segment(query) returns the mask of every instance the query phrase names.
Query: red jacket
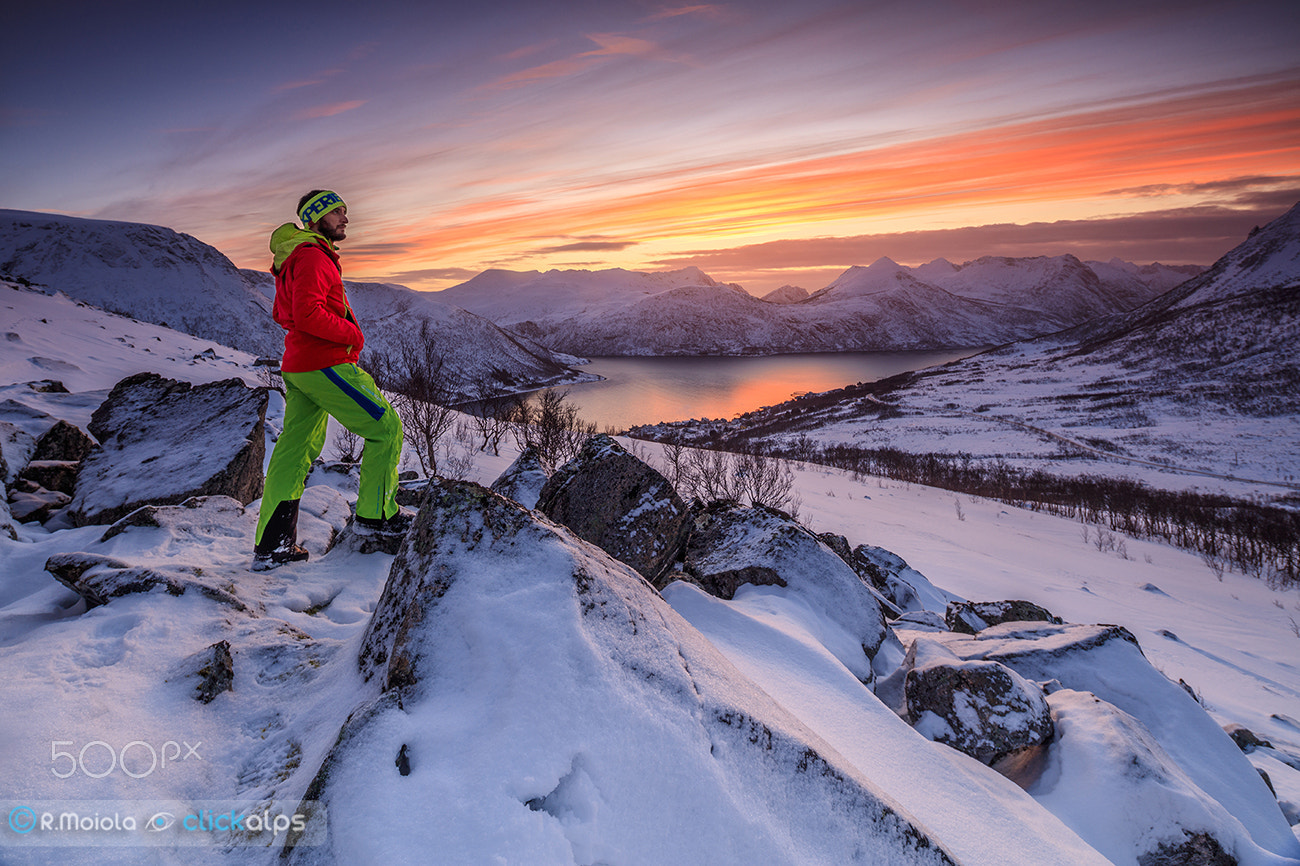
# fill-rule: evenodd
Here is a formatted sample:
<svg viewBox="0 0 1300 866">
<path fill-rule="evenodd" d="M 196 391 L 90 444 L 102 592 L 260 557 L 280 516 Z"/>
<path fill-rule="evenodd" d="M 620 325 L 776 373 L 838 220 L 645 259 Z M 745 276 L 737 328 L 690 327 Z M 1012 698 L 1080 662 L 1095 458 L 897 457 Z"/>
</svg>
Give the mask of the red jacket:
<svg viewBox="0 0 1300 866">
<path fill-rule="evenodd" d="M 283 237 L 276 258 L 281 261 L 279 253 L 292 244 L 291 250 L 278 266 L 272 266 L 276 288 L 272 318 L 286 330 L 285 347 L 280 368 L 286 372 L 306 372 L 357 361 L 365 340 L 348 302 L 343 285 L 339 258 L 322 237 L 288 225 L 280 229 L 294 228 L 294 237 Z"/>
</svg>

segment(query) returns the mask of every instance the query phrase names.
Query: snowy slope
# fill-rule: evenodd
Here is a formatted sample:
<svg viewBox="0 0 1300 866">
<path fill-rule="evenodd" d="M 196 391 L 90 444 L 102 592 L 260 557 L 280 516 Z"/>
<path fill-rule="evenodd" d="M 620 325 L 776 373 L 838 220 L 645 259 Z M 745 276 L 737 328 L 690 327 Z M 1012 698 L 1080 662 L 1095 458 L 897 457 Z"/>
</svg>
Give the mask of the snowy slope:
<svg viewBox="0 0 1300 866">
<path fill-rule="evenodd" d="M 255 354 L 276 355 L 282 348 L 282 331 L 269 319 L 269 301 L 247 285 L 237 268 L 221 253 L 189 236 L 162 227 L 0 209 L 0 277 L 21 280 L 83 300 L 98 307 L 170 327 Z"/>
</svg>

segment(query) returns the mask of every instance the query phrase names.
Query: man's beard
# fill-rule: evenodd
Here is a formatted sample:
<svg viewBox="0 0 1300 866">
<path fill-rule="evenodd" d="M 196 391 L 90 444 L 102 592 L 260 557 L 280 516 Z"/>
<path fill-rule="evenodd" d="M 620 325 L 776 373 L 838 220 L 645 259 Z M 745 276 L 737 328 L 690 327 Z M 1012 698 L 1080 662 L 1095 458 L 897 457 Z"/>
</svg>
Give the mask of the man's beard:
<svg viewBox="0 0 1300 866">
<path fill-rule="evenodd" d="M 319 226 L 317 232 L 332 242 L 336 242 L 345 239 L 346 235 L 346 227 L 339 227 L 332 229 L 325 226 Z"/>
</svg>

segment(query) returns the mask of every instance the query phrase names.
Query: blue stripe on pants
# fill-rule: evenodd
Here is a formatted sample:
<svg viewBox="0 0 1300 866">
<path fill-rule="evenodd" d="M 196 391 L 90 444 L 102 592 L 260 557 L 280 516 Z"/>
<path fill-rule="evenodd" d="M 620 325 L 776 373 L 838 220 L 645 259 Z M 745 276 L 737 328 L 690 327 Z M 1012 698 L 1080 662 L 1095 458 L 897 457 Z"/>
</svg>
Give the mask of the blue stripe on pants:
<svg viewBox="0 0 1300 866">
<path fill-rule="evenodd" d="M 375 403 L 372 399 L 345 380 L 333 368 L 326 368 L 321 371 L 341 390 L 351 398 L 376 421 L 382 418 L 386 408 Z"/>
</svg>

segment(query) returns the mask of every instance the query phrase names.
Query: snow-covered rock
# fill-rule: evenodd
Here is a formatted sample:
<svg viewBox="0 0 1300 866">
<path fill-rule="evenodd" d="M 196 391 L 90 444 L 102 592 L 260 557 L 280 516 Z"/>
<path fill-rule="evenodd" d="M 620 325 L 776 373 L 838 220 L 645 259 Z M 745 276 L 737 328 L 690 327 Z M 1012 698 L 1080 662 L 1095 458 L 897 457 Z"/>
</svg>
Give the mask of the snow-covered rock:
<svg viewBox="0 0 1300 866">
<path fill-rule="evenodd" d="M 110 522 L 145 504 L 174 504 L 194 496 L 221 494 L 247 503 L 261 496 L 267 391 L 246 386 L 239 378 L 195 386 L 148 372 L 122 379 L 95 413 L 88 428 L 102 446 L 85 459 L 78 477 L 77 492 L 70 507 L 73 521 L 79 525 Z"/>
<path fill-rule="evenodd" d="M 541 492 L 551 474 L 547 469 L 535 448 L 528 447 L 523 449 L 511 464 L 489 487 L 492 491 L 511 499 L 528 508 L 536 507 Z"/>
<path fill-rule="evenodd" d="M 1214 823 L 1215 836 L 1236 849 L 1238 858 L 1250 863 L 1246 855 L 1254 846 L 1278 856 L 1300 856 L 1300 844 L 1287 824 L 1272 793 L 1226 733 L 1180 685 L 1169 680 L 1149 663 L 1131 634 L 1118 626 L 1035 623 L 1009 623 L 988 628 L 973 637 L 938 633 L 927 635 L 964 660 L 998 661 L 1035 683 L 1054 681 L 1066 689 L 1087 692 L 1132 718 L 1206 800 L 1215 802 L 1230 819 Z M 1159 774 L 1139 773 L 1132 781 L 1159 781 Z M 1060 792 L 1065 801 L 1079 796 L 1077 788 Z M 1103 743 L 1112 735 L 1094 729 L 1092 735 Z M 1087 774 L 1069 777 L 1084 786 Z M 1070 749 L 1068 730 L 1059 741 Z M 1126 766 L 1125 761 L 1111 757 L 1114 767 Z M 1161 765 L 1167 763 L 1163 755 L 1154 760 Z M 1199 825 L 1186 828 L 1193 831 L 1206 829 Z M 1051 797 L 1042 801 L 1051 808 Z M 1054 787 L 1047 781 L 1043 790 Z"/>
<path fill-rule="evenodd" d="M 329 863 L 398 858 L 417 849 L 443 862 L 471 862 L 484 849 L 506 862 L 802 863 L 956 863 L 942 844 L 739 673 L 634 571 L 522 506 L 472 484 L 437 482 L 396 560 L 361 647 L 360 668 L 371 684 L 371 699 L 354 712 L 305 797 L 326 807 L 328 834 L 309 824 L 304 835 L 323 843 L 292 848 L 290 863 Z"/>
<path fill-rule="evenodd" d="M 995 662 L 961 660 L 938 641 L 918 637 L 912 641 L 905 660 L 904 699 L 907 715 L 914 727 L 927 738 L 959 750 L 986 764 L 993 765 L 1022 751 L 1050 741 L 1054 735 L 1051 716 L 1043 690 L 1004 665 Z"/>
<path fill-rule="evenodd" d="M 1186 866 L 1232 866 L 1238 864 L 1277 862 L 1258 849 L 1237 820 L 1195 783 L 1138 719 L 1088 692 L 1060 689 L 1047 697 L 1057 734 L 1044 767 L 1035 778 L 1027 779 L 1029 792 L 1115 864 Z"/>
<path fill-rule="evenodd" d="M 557 469 L 539 493 L 535 508 L 636 570 L 653 582 L 675 561 L 690 531 L 690 510 L 664 475 L 629 453 L 611 437 L 602 433 L 586 440 L 573 460 Z"/>
<path fill-rule="evenodd" d="M 688 543 L 683 563 L 684 578 L 721 599 L 732 599 L 743 585 L 772 586 L 776 593 L 793 597 L 813 611 L 819 628 L 826 628 L 822 638 L 845 666 L 866 683 L 874 677 L 869 661 L 885 638 L 886 632 L 882 610 L 873 592 L 833 550 L 788 515 L 763 506 L 746 506 L 721 500 L 694 512 L 695 528 Z"/>
<path fill-rule="evenodd" d="M 954 601 L 949 603 L 944 616 L 945 622 L 951 631 L 973 635 L 991 626 L 1011 622 L 1043 622 L 1061 624 L 1062 620 L 1041 606 L 1025 600 L 1006 600 L 987 602 Z"/>
</svg>

